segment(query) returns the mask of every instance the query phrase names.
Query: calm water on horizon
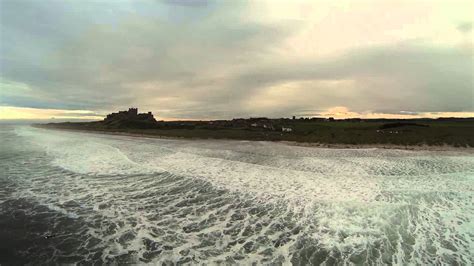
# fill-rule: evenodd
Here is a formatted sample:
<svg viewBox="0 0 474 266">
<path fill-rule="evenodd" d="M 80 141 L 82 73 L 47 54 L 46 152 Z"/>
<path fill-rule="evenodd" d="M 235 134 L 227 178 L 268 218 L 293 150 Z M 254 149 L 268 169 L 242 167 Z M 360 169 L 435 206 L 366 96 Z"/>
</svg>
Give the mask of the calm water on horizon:
<svg viewBox="0 0 474 266">
<path fill-rule="evenodd" d="M 179 140 L 140 138 L 38 129 L 27 126 L 0 125 L 0 264 L 113 263 L 117 264 L 170 262 L 191 263 L 275 264 L 328 265 L 348 263 L 361 264 L 445 264 L 472 265 L 474 254 L 474 154 L 465 152 L 406 151 L 398 150 L 368 149 L 357 150 L 298 147 L 279 143 L 217 140 Z"/>
</svg>

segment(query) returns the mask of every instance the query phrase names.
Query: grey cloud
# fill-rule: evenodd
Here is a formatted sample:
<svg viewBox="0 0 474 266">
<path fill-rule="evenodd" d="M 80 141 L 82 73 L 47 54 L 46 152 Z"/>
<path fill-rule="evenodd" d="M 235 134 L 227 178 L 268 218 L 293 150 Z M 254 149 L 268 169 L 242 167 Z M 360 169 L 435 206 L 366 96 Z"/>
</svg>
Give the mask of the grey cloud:
<svg viewBox="0 0 474 266">
<path fill-rule="evenodd" d="M 459 24 L 457 28 L 460 31 L 464 33 L 468 33 L 472 31 L 473 27 L 473 23 L 471 22 L 466 22 Z"/>
<path fill-rule="evenodd" d="M 266 42 L 273 42 L 285 34 L 281 29 L 249 22 L 241 22 L 220 12 L 220 15 L 210 16 L 198 23 L 188 24 L 178 24 L 158 18 L 144 18 L 137 16 L 130 16 L 117 26 L 83 26 L 84 30 L 76 32 L 76 36 L 60 41 L 47 39 L 55 44 L 54 50 L 46 45 L 36 47 L 27 41 L 14 48 L 10 46 L 5 48 L 18 52 L 16 57 L 2 57 L 2 75 L 5 79 L 25 83 L 44 94 L 49 95 L 51 104 L 57 99 L 66 103 L 72 108 L 113 108 L 114 106 L 139 101 L 136 97 L 148 97 L 123 85 L 157 80 L 176 93 L 170 83 L 194 80 L 206 70 L 211 72 L 213 68 L 243 64 L 256 57 L 266 49 L 261 43 Z M 185 94 L 194 88 L 183 88 L 178 94 Z M 19 50 L 34 50 L 30 57 Z M 36 31 L 34 26 L 29 30 Z M 1 54 L 11 54 L 7 51 Z"/>
<path fill-rule="evenodd" d="M 310 104 L 315 108 L 325 109 L 334 106 L 346 106 L 355 111 L 365 111 L 369 110 L 389 113 L 401 110 L 425 112 L 438 111 L 473 111 L 473 57 L 472 53 L 454 49 L 442 49 L 411 44 L 400 46 L 387 46 L 361 50 L 355 50 L 350 53 L 324 61 L 290 62 L 276 66 L 261 66 L 236 75 L 235 79 L 228 83 L 229 88 L 220 91 L 221 95 L 217 100 L 223 100 L 230 99 L 244 102 L 253 97 L 255 93 L 269 87 L 294 81 L 308 81 L 353 79 L 357 81 L 354 88 L 340 88 L 344 93 L 334 93 L 334 88 L 309 87 L 304 89 L 305 95 L 296 94 L 290 99 L 282 99 L 282 103 L 294 101 L 293 111 L 297 112 L 310 106 L 301 106 L 300 97 L 315 99 Z"/>
<path fill-rule="evenodd" d="M 209 2 L 208 0 L 166 0 L 165 3 L 172 5 L 176 5 L 194 7 L 199 7 L 206 6 L 210 3 Z"/>
<path fill-rule="evenodd" d="M 11 94 L 1 99 L 0 104 L 28 107 L 96 110 L 100 112 L 134 105 L 155 111 L 167 117 L 200 118 L 225 118 L 253 115 L 284 116 L 302 113 L 308 114 L 336 106 L 345 106 L 355 111 L 362 112 L 367 110 L 391 113 L 405 112 L 473 111 L 473 53 L 455 48 L 445 49 L 418 45 L 414 42 L 397 45 L 366 48 L 323 60 L 282 58 L 274 52 L 299 25 L 287 23 L 283 25 L 257 23 L 238 16 L 235 10 L 246 8 L 239 4 L 216 5 L 213 1 L 194 8 L 180 7 L 188 1 L 163 4 L 159 1 L 145 1 L 139 6 L 130 1 L 118 6 L 99 1 L 84 6 L 62 1 L 7 1 L 2 1 L 2 26 L 1 69 L 2 79 L 27 84 L 34 91 L 33 95 Z M 249 102 L 262 95 L 273 86 L 277 87 L 292 82 L 305 84 L 293 95 L 287 95 L 278 106 L 249 106 Z M 351 86 L 336 88 L 320 84 L 325 80 L 355 80 Z M 27 14 L 42 21 L 16 19 L 19 14 Z M 174 14 L 170 19 L 167 8 L 173 8 Z"/>
</svg>

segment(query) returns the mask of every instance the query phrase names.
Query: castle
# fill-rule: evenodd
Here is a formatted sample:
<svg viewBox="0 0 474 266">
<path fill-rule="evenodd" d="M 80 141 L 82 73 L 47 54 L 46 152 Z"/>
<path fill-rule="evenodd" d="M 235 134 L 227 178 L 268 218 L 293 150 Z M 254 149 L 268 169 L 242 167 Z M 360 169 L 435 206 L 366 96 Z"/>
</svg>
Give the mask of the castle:
<svg viewBox="0 0 474 266">
<path fill-rule="evenodd" d="M 121 120 L 141 121 L 156 122 L 156 121 L 152 113 L 153 112 L 143 113 L 138 113 L 138 108 L 129 108 L 128 111 L 120 111 L 116 113 L 114 113 L 108 114 L 104 120 L 105 122 Z"/>
</svg>

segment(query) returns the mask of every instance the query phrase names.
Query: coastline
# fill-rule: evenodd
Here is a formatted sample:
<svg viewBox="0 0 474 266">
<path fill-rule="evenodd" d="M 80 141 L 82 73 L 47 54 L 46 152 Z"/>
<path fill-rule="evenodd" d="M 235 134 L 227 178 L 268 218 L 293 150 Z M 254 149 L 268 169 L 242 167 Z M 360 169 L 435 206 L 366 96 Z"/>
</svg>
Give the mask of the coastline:
<svg viewBox="0 0 474 266">
<path fill-rule="evenodd" d="M 295 142 L 279 141 L 280 143 L 284 143 L 288 145 L 294 146 L 307 147 L 322 148 L 333 149 L 369 149 L 373 148 L 382 149 L 403 150 L 410 151 L 440 151 L 463 152 L 467 152 L 474 153 L 474 147 L 457 147 L 450 145 L 445 144 L 441 146 L 439 145 L 425 145 L 427 144 L 419 145 L 407 145 L 385 144 L 335 144 L 315 143 Z"/>
<path fill-rule="evenodd" d="M 168 136 L 153 134 L 134 133 L 128 132 L 114 131 L 94 130 L 76 129 L 44 126 L 36 124 L 30 126 L 38 128 L 53 130 L 68 131 L 97 134 L 111 135 L 132 137 L 160 139 L 185 140 L 213 140 L 217 141 L 221 140 L 232 141 L 263 141 L 284 144 L 284 145 L 293 146 L 313 148 L 336 149 L 369 149 L 373 148 L 382 149 L 400 150 L 413 151 L 440 151 L 463 152 L 467 152 L 474 153 L 474 147 L 456 147 L 448 144 L 440 145 L 429 145 L 425 144 L 421 145 L 401 145 L 385 143 L 357 144 L 331 143 L 304 142 L 281 140 L 261 140 L 243 139 L 221 138 L 208 138 L 190 137 Z"/>
</svg>

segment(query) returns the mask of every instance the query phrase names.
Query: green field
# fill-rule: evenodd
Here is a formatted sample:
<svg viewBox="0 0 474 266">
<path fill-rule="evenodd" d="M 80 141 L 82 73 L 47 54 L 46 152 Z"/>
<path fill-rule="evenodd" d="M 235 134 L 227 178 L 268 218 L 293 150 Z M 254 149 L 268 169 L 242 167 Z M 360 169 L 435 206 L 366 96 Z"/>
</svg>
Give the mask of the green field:
<svg viewBox="0 0 474 266">
<path fill-rule="evenodd" d="M 279 126 L 283 125 L 292 128 L 293 132 L 282 132 L 278 130 L 266 130 L 262 129 L 226 127 L 218 128 L 210 128 L 207 121 L 194 122 L 190 121 L 172 122 L 161 122 L 159 127 L 146 129 L 129 127 L 107 128 L 100 122 L 78 123 L 61 123 L 41 125 L 43 127 L 49 127 L 65 129 L 126 133 L 157 136 L 208 139 L 266 140 L 271 141 L 289 141 L 328 144 L 349 144 L 353 145 L 374 144 L 417 145 L 449 145 L 457 147 L 474 147 L 474 119 L 421 120 L 373 121 L 369 120 L 355 121 L 342 120 L 330 121 L 324 121 L 277 119 L 271 120 L 274 125 Z M 404 123 L 408 121 L 408 125 L 400 125 L 394 124 L 400 121 Z M 383 128 L 389 124 L 389 128 Z"/>
</svg>

